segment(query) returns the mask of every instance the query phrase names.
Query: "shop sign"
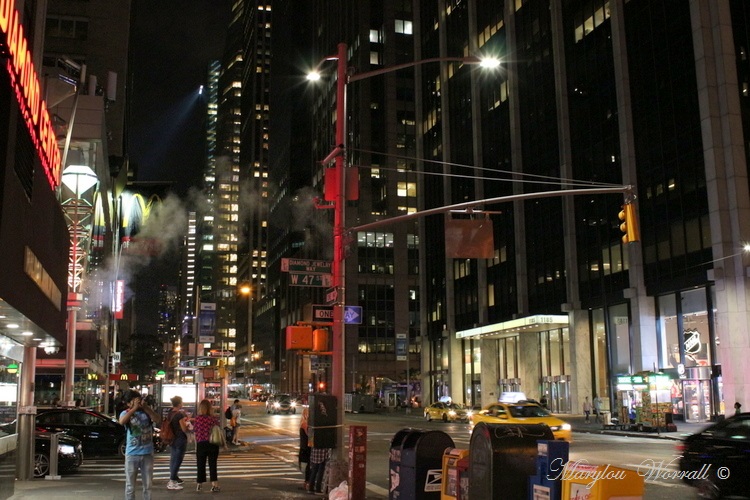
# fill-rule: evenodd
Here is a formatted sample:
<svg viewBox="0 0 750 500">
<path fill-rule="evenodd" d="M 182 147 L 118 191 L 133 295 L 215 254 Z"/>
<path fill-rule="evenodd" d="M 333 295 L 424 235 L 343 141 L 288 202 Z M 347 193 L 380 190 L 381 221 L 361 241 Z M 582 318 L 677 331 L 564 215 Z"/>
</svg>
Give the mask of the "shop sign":
<svg viewBox="0 0 750 500">
<path fill-rule="evenodd" d="M 61 165 L 60 153 L 48 110 L 42 95 L 41 88 L 24 33 L 24 28 L 19 19 L 19 14 L 15 7 L 13 0 L 0 0 L 0 48 L 7 50 L 8 55 L 6 65 L 23 117 L 42 164 L 48 182 L 54 191 L 59 184 Z"/>
<path fill-rule="evenodd" d="M 693 355 L 699 353 L 701 350 L 701 345 L 700 332 L 696 330 L 684 330 L 684 349 L 686 355 Z"/>
<path fill-rule="evenodd" d="M 617 385 L 619 390 L 635 390 L 644 389 L 648 387 L 648 383 L 643 376 L 617 376 Z"/>
</svg>

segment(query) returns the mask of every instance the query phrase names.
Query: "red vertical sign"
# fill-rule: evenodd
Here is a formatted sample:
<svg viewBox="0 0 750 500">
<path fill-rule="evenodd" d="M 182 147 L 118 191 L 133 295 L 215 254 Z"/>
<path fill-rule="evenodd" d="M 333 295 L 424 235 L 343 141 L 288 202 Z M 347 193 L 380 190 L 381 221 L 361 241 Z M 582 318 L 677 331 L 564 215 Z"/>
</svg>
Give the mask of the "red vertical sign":
<svg viewBox="0 0 750 500">
<path fill-rule="evenodd" d="M 114 316 L 115 319 L 124 319 L 124 302 L 125 284 L 124 280 L 117 280 L 116 283 L 115 293 Z"/>
<path fill-rule="evenodd" d="M 348 478 L 349 486 L 349 500 L 360 499 L 365 498 L 366 480 L 367 431 L 367 426 L 356 426 L 352 425 L 349 429 L 349 454 L 348 458 L 349 466 Z"/>
</svg>

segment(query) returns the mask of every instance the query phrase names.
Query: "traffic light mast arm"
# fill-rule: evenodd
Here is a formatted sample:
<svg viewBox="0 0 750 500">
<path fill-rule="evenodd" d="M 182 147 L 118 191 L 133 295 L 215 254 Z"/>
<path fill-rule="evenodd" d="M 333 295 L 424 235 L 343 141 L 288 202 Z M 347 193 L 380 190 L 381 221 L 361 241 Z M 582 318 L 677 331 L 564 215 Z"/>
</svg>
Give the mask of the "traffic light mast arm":
<svg viewBox="0 0 750 500">
<path fill-rule="evenodd" d="M 621 193 L 627 193 L 630 197 L 634 186 L 611 186 L 613 187 L 590 188 L 559 190 L 519 194 L 486 199 L 478 200 L 434 208 L 385 219 L 362 225 L 349 228 L 348 232 L 355 232 L 364 231 L 391 224 L 432 215 L 446 213 L 455 210 L 468 209 L 495 204 L 532 199 L 567 196 L 598 194 Z"/>
</svg>

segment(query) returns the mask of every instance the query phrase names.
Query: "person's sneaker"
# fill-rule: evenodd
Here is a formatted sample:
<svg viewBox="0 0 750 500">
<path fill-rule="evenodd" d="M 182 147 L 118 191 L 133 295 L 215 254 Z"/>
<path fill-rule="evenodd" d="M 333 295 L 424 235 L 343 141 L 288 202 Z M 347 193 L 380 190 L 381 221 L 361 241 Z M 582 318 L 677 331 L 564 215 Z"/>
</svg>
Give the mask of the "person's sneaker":
<svg viewBox="0 0 750 500">
<path fill-rule="evenodd" d="M 170 480 L 167 485 L 167 489 L 172 490 L 182 490 L 183 488 L 184 487 L 175 481 Z"/>
</svg>

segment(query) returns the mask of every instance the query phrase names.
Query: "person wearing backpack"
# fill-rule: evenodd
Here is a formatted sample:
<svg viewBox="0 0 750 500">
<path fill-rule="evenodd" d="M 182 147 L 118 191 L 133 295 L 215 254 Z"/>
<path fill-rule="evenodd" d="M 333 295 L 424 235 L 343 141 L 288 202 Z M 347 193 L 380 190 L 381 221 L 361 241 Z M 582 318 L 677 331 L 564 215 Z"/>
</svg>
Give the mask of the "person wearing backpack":
<svg viewBox="0 0 750 500">
<path fill-rule="evenodd" d="M 162 432 L 161 437 L 163 442 L 170 445 L 170 478 L 166 489 L 173 490 L 179 490 L 183 489 L 183 480 L 179 478 L 178 474 L 186 452 L 188 436 L 187 435 L 191 427 L 190 420 L 182 410 L 183 402 L 182 398 L 177 395 L 170 399 L 172 407 L 162 427 Z"/>
</svg>

